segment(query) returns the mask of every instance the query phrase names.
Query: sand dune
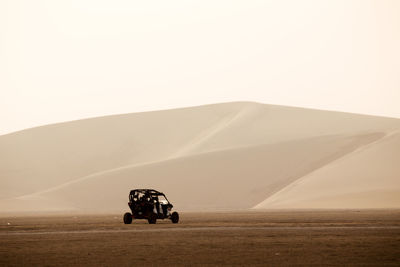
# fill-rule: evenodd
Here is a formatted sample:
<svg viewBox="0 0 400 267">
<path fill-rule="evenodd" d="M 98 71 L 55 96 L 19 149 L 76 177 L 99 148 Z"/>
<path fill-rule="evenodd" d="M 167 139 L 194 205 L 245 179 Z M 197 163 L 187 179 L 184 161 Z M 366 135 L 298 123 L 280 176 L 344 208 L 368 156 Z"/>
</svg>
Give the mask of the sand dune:
<svg viewBox="0 0 400 267">
<path fill-rule="evenodd" d="M 0 212 L 17 211 L 71 210 L 100 212 L 125 210 L 129 188 L 152 187 L 165 191 L 178 209 L 193 210 L 260 208 L 281 208 L 382 207 L 400 207 L 397 197 L 400 186 L 397 178 L 400 173 L 398 160 L 400 120 L 394 119 L 335 112 L 303 109 L 244 102 L 237 102 L 180 109 L 103 117 L 44 126 L 0 136 Z M 363 202 L 368 191 L 378 201 Z M 350 175 L 354 184 L 350 188 L 345 182 L 351 182 Z M 328 185 L 335 194 L 323 188 Z M 366 205 L 355 205 L 362 202 Z"/>
<path fill-rule="evenodd" d="M 400 130 L 386 136 L 339 159 L 322 167 L 294 182 L 256 206 L 255 208 L 322 208 L 326 207 L 337 208 L 396 208 L 400 207 Z"/>
</svg>

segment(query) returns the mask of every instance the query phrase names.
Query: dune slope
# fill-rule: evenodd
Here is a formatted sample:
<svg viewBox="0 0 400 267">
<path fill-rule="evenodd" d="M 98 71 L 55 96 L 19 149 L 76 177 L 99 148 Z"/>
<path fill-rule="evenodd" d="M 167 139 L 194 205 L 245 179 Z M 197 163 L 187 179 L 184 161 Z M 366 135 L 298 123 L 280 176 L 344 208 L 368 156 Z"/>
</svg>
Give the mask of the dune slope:
<svg viewBox="0 0 400 267">
<path fill-rule="evenodd" d="M 118 211 L 126 209 L 127 194 L 131 188 L 150 187 L 165 191 L 178 208 L 190 210 L 211 209 L 264 208 L 277 207 L 288 199 L 278 196 L 304 179 L 342 160 L 348 164 L 338 168 L 344 172 L 351 171 L 351 164 L 386 166 L 386 172 L 395 177 L 399 175 L 399 169 L 393 165 L 385 165 L 379 161 L 382 154 L 389 158 L 396 156 L 397 142 L 381 149 L 391 133 L 400 130 L 400 120 L 396 119 L 242 102 L 237 102 L 171 110 L 109 116 L 43 126 L 0 136 L 0 211 L 72 210 L 97 211 Z M 350 160 L 361 151 L 367 150 L 376 146 L 375 157 L 367 156 L 360 158 L 357 164 Z M 399 205 L 390 199 L 373 204 L 364 206 L 384 207 Z M 399 185 L 394 178 L 385 183 L 385 189 L 390 183 L 395 193 Z M 380 184 L 375 183 L 368 189 L 377 190 L 376 196 L 389 191 L 378 191 Z M 336 195 L 332 195 L 332 202 L 326 202 L 325 208 L 334 207 Z M 348 198 L 358 193 L 350 190 Z M 366 188 L 360 179 L 355 181 L 361 183 L 360 188 Z M 332 172 L 333 177 L 344 173 Z M 291 207 L 298 207 L 292 202 L 288 202 Z M 364 173 L 353 173 L 358 177 Z"/>
<path fill-rule="evenodd" d="M 335 208 L 396 208 L 400 207 L 400 131 L 389 134 L 379 140 L 357 150 L 338 160 L 324 166 L 292 183 L 264 201 L 254 207 L 260 209 L 271 208 L 322 208 L 326 207 Z"/>
<path fill-rule="evenodd" d="M 381 138 L 382 134 L 370 134 L 357 136 L 327 136 L 267 145 L 212 152 L 142 165 L 131 165 L 87 176 L 44 191 L 21 197 L 12 200 L 16 204 L 6 204 L 15 210 L 29 206 L 33 208 L 41 207 L 51 209 L 54 203 L 65 208 L 92 211 L 113 211 L 117 207 L 126 208 L 128 188 L 157 188 L 168 193 L 169 198 L 179 207 L 186 210 L 239 209 L 251 207 L 263 200 L 267 196 L 290 184 L 295 180 L 312 171 L 362 146 Z M 52 204 L 47 207 L 43 205 L 47 202 Z"/>
</svg>

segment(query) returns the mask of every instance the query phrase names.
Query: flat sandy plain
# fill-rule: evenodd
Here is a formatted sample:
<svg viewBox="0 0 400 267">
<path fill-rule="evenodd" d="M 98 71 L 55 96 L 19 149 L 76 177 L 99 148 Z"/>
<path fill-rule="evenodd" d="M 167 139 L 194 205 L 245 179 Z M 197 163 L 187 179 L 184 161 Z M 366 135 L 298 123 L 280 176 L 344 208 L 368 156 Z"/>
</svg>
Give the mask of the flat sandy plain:
<svg viewBox="0 0 400 267">
<path fill-rule="evenodd" d="M 155 265 L 159 266 L 196 265 L 243 265 L 247 266 L 264 265 L 275 266 L 290 265 L 381 266 L 385 265 L 400 266 L 400 210 L 343 210 L 341 211 L 290 211 L 252 212 L 181 213 L 181 222 L 175 225 L 168 221 L 158 221 L 156 225 L 149 225 L 144 220 L 135 221 L 130 225 L 123 225 L 121 214 L 83 216 L 79 215 L 48 216 L 38 217 L 0 217 L 0 266 L 95 266 L 142 266 Z"/>
</svg>

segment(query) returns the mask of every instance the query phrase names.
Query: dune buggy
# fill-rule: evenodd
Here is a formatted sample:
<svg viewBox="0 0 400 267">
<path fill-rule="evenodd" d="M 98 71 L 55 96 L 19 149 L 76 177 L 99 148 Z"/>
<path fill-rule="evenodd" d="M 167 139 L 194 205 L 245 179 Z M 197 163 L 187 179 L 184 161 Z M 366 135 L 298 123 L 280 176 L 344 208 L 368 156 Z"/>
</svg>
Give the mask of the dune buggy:
<svg viewBox="0 0 400 267">
<path fill-rule="evenodd" d="M 123 220 L 125 224 L 131 224 L 133 219 L 147 219 L 149 224 L 155 224 L 158 219 L 170 219 L 174 223 L 179 223 L 179 215 L 176 211 L 171 213 L 173 206 L 166 197 L 163 193 L 153 189 L 135 189 L 130 191 L 128 205 L 131 211 L 124 214 Z"/>
</svg>

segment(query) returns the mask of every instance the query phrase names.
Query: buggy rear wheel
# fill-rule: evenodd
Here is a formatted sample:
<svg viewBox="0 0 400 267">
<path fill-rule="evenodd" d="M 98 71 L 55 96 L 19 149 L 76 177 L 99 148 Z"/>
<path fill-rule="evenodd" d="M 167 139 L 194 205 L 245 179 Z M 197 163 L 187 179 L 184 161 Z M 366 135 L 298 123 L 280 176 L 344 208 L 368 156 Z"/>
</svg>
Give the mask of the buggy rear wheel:
<svg viewBox="0 0 400 267">
<path fill-rule="evenodd" d="M 156 214 L 152 212 L 152 213 L 149 214 L 148 219 L 148 223 L 151 224 L 156 224 L 157 219 L 157 215 Z"/>
<path fill-rule="evenodd" d="M 132 222 L 132 214 L 128 212 L 126 213 L 125 213 L 123 218 L 124 224 L 131 224 Z"/>
<path fill-rule="evenodd" d="M 178 212 L 173 212 L 171 215 L 171 219 L 172 223 L 178 223 L 179 221 L 179 216 Z"/>
</svg>

